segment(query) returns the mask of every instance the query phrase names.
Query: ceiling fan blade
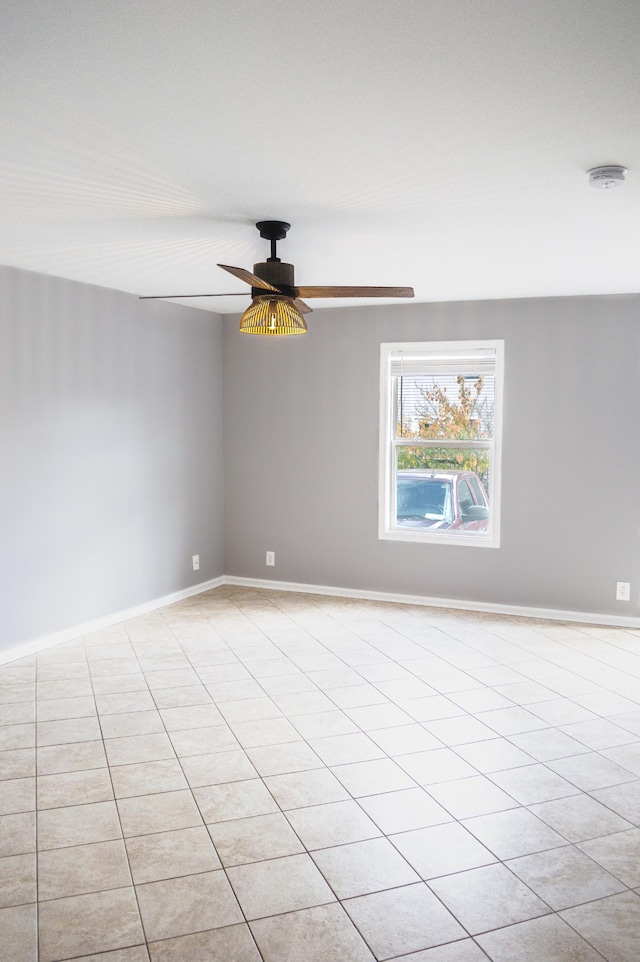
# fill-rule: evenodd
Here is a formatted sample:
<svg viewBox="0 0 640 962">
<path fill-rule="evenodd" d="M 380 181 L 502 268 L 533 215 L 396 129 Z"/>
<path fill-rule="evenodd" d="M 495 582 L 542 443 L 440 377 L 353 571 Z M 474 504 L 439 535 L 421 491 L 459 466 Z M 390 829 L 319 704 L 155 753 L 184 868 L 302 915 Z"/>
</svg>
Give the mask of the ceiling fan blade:
<svg viewBox="0 0 640 962">
<path fill-rule="evenodd" d="M 222 264 L 216 265 L 242 280 L 246 283 L 253 287 L 260 288 L 270 291 L 280 293 L 279 290 L 268 282 L 263 280 L 256 275 L 244 269 Z"/>
<path fill-rule="evenodd" d="M 296 308 L 301 314 L 310 313 L 312 312 L 312 308 L 299 298 L 295 298 L 293 302 Z"/>
<path fill-rule="evenodd" d="M 410 287 L 369 287 L 347 286 L 305 286 L 296 288 L 300 297 L 319 298 L 382 297 L 402 297 L 409 298 L 414 297 L 414 290 Z"/>
<path fill-rule="evenodd" d="M 247 292 L 230 292 L 228 293 L 184 294 L 168 295 L 153 295 L 139 296 L 139 299 L 167 299 L 182 298 L 209 297 L 214 297 L 221 296 L 219 297 L 238 296 L 247 296 Z"/>
</svg>

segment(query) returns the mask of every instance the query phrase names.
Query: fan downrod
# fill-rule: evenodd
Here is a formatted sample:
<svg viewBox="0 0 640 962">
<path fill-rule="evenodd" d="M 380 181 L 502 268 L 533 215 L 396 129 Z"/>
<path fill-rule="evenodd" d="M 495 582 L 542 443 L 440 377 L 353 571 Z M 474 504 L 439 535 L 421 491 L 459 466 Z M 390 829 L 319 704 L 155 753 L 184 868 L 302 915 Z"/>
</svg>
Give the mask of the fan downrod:
<svg viewBox="0 0 640 962">
<path fill-rule="evenodd" d="M 271 244 L 271 256 L 267 259 L 270 261 L 280 261 L 276 254 L 276 242 L 285 238 L 287 233 L 291 226 L 289 223 L 280 221 L 261 221 L 256 223 L 256 227 L 260 233 L 260 237 L 269 240 Z"/>
</svg>

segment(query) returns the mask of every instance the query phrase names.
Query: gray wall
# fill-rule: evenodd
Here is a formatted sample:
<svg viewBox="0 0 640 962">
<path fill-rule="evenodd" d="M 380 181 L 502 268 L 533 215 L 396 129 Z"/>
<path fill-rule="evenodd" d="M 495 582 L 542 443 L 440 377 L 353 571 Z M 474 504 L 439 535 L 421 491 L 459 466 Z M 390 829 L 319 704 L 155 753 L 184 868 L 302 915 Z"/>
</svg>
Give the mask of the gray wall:
<svg viewBox="0 0 640 962">
<path fill-rule="evenodd" d="M 226 540 L 225 571 L 230 575 L 496 603 L 637 616 L 640 581 L 640 443 L 640 296 L 627 295 L 322 310 L 310 315 L 307 336 L 271 340 L 238 334 L 236 317 L 224 321 Z M 379 541 L 377 535 L 379 344 L 386 341 L 475 339 L 505 339 L 505 387 L 502 488 L 502 546 L 494 549 Z M 631 603 L 615 602 L 615 582 L 631 581 Z M 276 551 L 276 568 L 265 568 L 265 550 Z"/>
<path fill-rule="evenodd" d="M 160 302 L 142 302 L 130 295 L 12 269 L 3 269 L 0 274 L 0 649 L 135 606 L 223 574 L 222 373 L 222 325 L 220 316 Z M 190 555 L 200 553 L 201 570 L 193 573 Z"/>
</svg>

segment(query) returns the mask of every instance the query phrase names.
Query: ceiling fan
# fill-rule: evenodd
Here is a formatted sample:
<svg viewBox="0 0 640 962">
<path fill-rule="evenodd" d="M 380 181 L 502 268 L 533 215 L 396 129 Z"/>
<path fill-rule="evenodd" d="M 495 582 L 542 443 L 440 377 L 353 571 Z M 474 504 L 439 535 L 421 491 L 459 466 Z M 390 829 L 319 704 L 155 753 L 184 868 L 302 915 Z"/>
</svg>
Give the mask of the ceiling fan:
<svg viewBox="0 0 640 962">
<path fill-rule="evenodd" d="M 303 315 L 312 311 L 302 298 L 334 298 L 395 297 L 410 298 L 415 295 L 412 287 L 326 286 L 295 286 L 294 281 L 294 265 L 282 262 L 276 255 L 276 242 L 285 238 L 291 224 L 280 221 L 261 221 L 255 224 L 261 237 L 271 242 L 270 256 L 266 261 L 255 264 L 253 274 L 245 269 L 222 264 L 216 265 L 251 286 L 252 303 L 241 317 L 240 332 L 267 335 L 284 335 L 305 333 L 307 328 Z M 140 299 L 168 299 L 190 297 L 237 296 L 239 291 L 232 294 L 167 295 L 144 296 Z"/>
</svg>

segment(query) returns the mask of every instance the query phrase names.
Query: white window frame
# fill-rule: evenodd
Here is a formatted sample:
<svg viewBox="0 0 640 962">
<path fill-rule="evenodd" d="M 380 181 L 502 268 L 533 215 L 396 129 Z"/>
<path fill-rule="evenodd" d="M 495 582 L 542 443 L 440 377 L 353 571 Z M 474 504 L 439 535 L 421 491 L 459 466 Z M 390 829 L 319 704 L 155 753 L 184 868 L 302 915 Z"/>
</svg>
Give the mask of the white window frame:
<svg viewBox="0 0 640 962">
<path fill-rule="evenodd" d="M 501 467 L 504 364 L 504 340 L 479 340 L 475 341 L 434 341 L 381 343 L 380 392 L 379 493 L 379 539 L 419 543 L 499 548 L 500 543 Z M 464 353 L 487 349 L 495 351 L 495 401 L 490 480 L 488 493 L 490 506 L 489 530 L 485 532 L 445 531 L 433 532 L 429 530 L 401 528 L 395 526 L 396 514 L 396 451 L 399 446 L 460 446 L 455 442 L 439 442 L 432 440 L 417 444 L 415 439 L 397 439 L 394 412 L 394 396 L 391 372 L 391 358 L 401 352 L 408 356 L 428 358 L 430 353 L 435 356 L 450 353 L 454 357 L 460 355 L 461 370 L 464 366 Z"/>
</svg>

